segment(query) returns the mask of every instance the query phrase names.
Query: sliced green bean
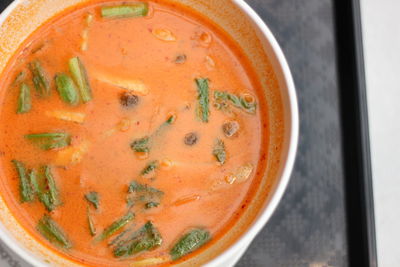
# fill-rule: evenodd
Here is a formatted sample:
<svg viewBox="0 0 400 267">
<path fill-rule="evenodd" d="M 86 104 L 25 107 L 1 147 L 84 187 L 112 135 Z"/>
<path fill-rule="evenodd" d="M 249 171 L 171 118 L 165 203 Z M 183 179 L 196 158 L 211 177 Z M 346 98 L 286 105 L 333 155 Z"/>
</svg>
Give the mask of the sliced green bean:
<svg viewBox="0 0 400 267">
<path fill-rule="evenodd" d="M 20 93 L 18 99 L 17 113 L 19 114 L 26 113 L 30 111 L 32 106 L 31 103 L 31 99 L 30 88 L 27 84 L 23 83 L 21 83 L 20 88 Z"/>
<path fill-rule="evenodd" d="M 82 100 L 84 103 L 89 102 L 92 98 L 92 93 L 89 82 L 86 69 L 79 57 L 75 57 L 70 59 L 69 64 L 69 68 L 73 78 L 80 92 L 80 96 Z"/>
<path fill-rule="evenodd" d="M 22 72 L 19 72 L 14 80 L 14 83 L 13 81 L 12 86 L 18 85 L 20 83 L 24 81 L 26 77 L 26 72 L 24 71 L 20 71 Z"/>
<path fill-rule="evenodd" d="M 55 81 L 56 81 L 57 90 L 59 93 L 61 99 L 66 103 L 72 105 L 77 105 L 79 102 L 79 97 L 76 86 L 75 85 L 71 77 L 65 73 L 61 73 L 56 75 Z"/>
<path fill-rule="evenodd" d="M 41 65 L 40 61 L 36 60 L 29 64 L 29 69 L 30 69 L 32 73 L 33 81 L 35 88 L 40 97 L 46 97 L 50 95 L 50 86 L 48 78 Z"/>
<path fill-rule="evenodd" d="M 54 178 L 51 172 L 51 168 L 48 166 L 43 166 L 41 169 L 41 174 L 40 176 L 41 180 L 39 183 L 39 194 L 38 192 L 39 199 L 44 205 L 48 211 L 51 211 L 61 204 L 61 201 L 59 197 L 59 192 Z"/>
<path fill-rule="evenodd" d="M 21 162 L 16 160 L 12 160 L 12 162 L 17 170 L 20 183 L 19 190 L 20 188 L 20 196 L 21 202 L 29 202 L 33 201 L 34 197 L 34 193 L 28 179 L 27 171 L 25 165 Z"/>
<path fill-rule="evenodd" d="M 26 138 L 31 141 L 35 144 L 40 148 L 44 150 L 48 150 L 62 148 L 70 145 L 71 141 L 71 137 L 70 134 L 66 133 L 41 133 L 37 134 L 31 134 L 25 135 L 25 139 Z"/>
<path fill-rule="evenodd" d="M 117 221 L 116 221 L 106 228 L 100 236 L 98 236 L 97 241 L 102 241 L 113 235 L 115 233 L 121 229 L 132 220 L 133 220 L 134 216 L 134 214 L 133 213 L 129 213 Z"/>
<path fill-rule="evenodd" d="M 136 3 L 123 5 L 113 6 L 105 6 L 101 8 L 101 13 L 102 17 L 107 18 L 117 18 L 138 17 L 142 17 L 147 15 L 148 13 L 149 8 L 147 3 L 140 2 L 142 3 Z"/>
</svg>

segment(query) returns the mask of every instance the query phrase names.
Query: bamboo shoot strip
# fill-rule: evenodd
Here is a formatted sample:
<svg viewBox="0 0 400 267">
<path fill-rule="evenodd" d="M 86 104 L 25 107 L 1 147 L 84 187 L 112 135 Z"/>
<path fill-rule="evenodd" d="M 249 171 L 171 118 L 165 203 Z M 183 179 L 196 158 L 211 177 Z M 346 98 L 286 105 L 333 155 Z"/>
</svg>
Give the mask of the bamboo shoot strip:
<svg viewBox="0 0 400 267">
<path fill-rule="evenodd" d="M 62 148 L 70 145 L 71 141 L 71 137 L 70 134 L 66 133 L 40 133 L 38 134 L 31 134 L 25 135 L 25 138 L 31 141 L 35 144 L 40 148 L 44 150 L 48 150 Z"/>
<path fill-rule="evenodd" d="M 47 116 L 62 120 L 67 121 L 79 123 L 81 124 L 84 123 L 85 117 L 86 119 L 86 114 L 84 113 L 78 112 L 74 112 L 62 110 L 56 110 L 52 111 L 46 111 L 45 114 Z"/>
<path fill-rule="evenodd" d="M 61 100 L 68 104 L 75 106 L 79 103 L 79 96 L 75 85 L 71 77 L 68 75 L 64 73 L 59 73 L 61 74 L 57 74 L 55 79 L 56 83 L 57 90 L 59 93 Z"/>
<path fill-rule="evenodd" d="M 33 78 L 33 83 L 36 90 L 40 97 L 46 97 L 50 95 L 50 86 L 49 81 L 40 63 L 37 59 L 29 64 L 29 68 L 32 74 Z"/>
<path fill-rule="evenodd" d="M 74 57 L 69 60 L 69 67 L 73 78 L 79 89 L 81 98 L 84 103 L 89 102 L 92 98 L 92 93 L 88 79 L 87 72 L 85 67 L 79 57 Z"/>
<path fill-rule="evenodd" d="M 20 93 L 18 99 L 17 113 L 19 114 L 26 113 L 30 111 L 32 106 L 31 105 L 31 99 L 30 88 L 27 84 L 23 83 L 20 86 Z"/>
<path fill-rule="evenodd" d="M 147 15 L 148 13 L 148 4 L 146 3 L 134 3 L 132 4 L 121 5 L 115 6 L 105 6 L 101 8 L 101 13 L 102 17 L 107 18 L 117 18 L 138 17 L 142 17 Z"/>
<path fill-rule="evenodd" d="M 211 238 L 210 234 L 207 230 L 201 229 L 194 229 L 188 233 L 183 236 L 175 245 L 172 249 L 171 248 L 170 254 L 173 260 L 177 260 L 186 255 L 198 249 L 208 242 Z"/>
<path fill-rule="evenodd" d="M 224 164 L 226 160 L 226 156 L 225 145 L 223 141 L 221 139 L 217 139 L 215 142 L 213 150 L 213 154 L 219 163 Z"/>
<path fill-rule="evenodd" d="M 134 255 L 144 251 L 149 251 L 154 249 L 158 247 L 162 244 L 162 238 L 160 233 L 153 224 L 153 223 L 149 221 L 144 226 L 127 238 L 118 242 L 113 252 L 115 257 L 126 257 Z"/>
<path fill-rule="evenodd" d="M 20 194 L 20 198 L 22 203 L 26 202 L 30 202 L 33 201 L 34 197 L 34 193 L 32 188 L 29 182 L 25 165 L 21 162 L 16 160 L 11 160 L 14 165 L 18 173 L 20 184 L 19 188 Z"/>
<path fill-rule="evenodd" d="M 199 79 L 195 79 L 196 85 L 197 83 L 198 98 L 197 117 L 203 122 L 208 122 L 209 118 L 209 80 L 204 78 L 197 78 Z"/>
<path fill-rule="evenodd" d="M 54 220 L 53 221 L 49 215 L 44 215 L 39 221 L 37 227 L 37 229 L 43 236 L 45 238 L 49 241 L 54 244 L 62 247 L 68 249 L 72 247 L 71 243 L 66 236 L 63 231 L 57 223 Z"/>
<path fill-rule="evenodd" d="M 115 233 L 120 230 L 134 218 L 134 214 L 132 213 L 128 213 L 128 214 L 113 223 L 103 231 L 103 233 L 99 236 L 98 236 L 96 240 L 98 241 L 102 241 L 113 235 Z"/>
<path fill-rule="evenodd" d="M 97 209 L 99 208 L 99 200 L 100 202 L 99 196 L 97 192 L 91 192 L 87 194 L 86 193 L 85 197 L 87 201 L 91 204 Z"/>
</svg>

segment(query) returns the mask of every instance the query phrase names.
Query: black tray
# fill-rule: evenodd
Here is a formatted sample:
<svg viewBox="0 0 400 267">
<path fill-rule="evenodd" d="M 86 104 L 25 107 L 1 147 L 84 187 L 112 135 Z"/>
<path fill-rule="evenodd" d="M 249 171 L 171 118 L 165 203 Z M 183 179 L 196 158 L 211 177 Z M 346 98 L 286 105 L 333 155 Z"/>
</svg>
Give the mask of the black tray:
<svg viewBox="0 0 400 267">
<path fill-rule="evenodd" d="M 364 74 L 361 41 L 360 13 L 358 0 L 309 0 L 305 1 L 293 0 L 246 0 L 266 22 L 282 47 L 293 73 L 298 95 L 300 111 L 300 142 L 296 164 L 291 181 L 280 205 L 267 225 L 252 244 L 236 267 L 280 266 L 297 267 L 303 266 L 316 267 L 339 266 L 377 266 L 375 242 L 372 192 Z M 0 246 L 0 257 L 12 266 L 20 266 L 12 255 Z M 8 0 L 0 0 L 0 11 L 12 1 Z"/>
<path fill-rule="evenodd" d="M 236 266 L 238 267 L 279 266 L 295 267 L 300 266 L 320 267 L 335 266 L 377 266 L 374 225 L 372 185 L 369 148 L 368 126 L 359 1 L 355 0 L 309 0 L 305 1 L 291 0 L 246 0 L 266 22 L 282 47 L 293 73 L 298 95 L 300 112 L 300 141 L 297 159 L 290 183 L 282 201 L 271 219 Z"/>
</svg>

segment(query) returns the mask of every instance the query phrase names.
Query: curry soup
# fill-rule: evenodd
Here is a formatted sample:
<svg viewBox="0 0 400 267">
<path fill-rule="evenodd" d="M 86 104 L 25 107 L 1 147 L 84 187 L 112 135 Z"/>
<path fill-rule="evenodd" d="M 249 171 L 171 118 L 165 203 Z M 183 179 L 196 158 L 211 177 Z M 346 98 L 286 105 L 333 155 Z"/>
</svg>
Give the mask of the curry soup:
<svg viewBox="0 0 400 267">
<path fill-rule="evenodd" d="M 231 228 L 242 213 L 258 185 L 265 162 L 265 148 L 268 137 L 265 102 L 249 63 L 234 41 L 215 25 L 197 13 L 164 1 L 135 2 L 95 1 L 89 5 L 76 7 L 57 16 L 37 30 L 23 45 L 10 62 L 1 79 L 3 90 L 0 120 L 1 162 L 4 176 L 0 183 L 1 193 L 18 221 L 38 240 L 74 261 L 90 266 L 129 266 L 168 265 L 183 261 L 208 247 Z"/>
</svg>

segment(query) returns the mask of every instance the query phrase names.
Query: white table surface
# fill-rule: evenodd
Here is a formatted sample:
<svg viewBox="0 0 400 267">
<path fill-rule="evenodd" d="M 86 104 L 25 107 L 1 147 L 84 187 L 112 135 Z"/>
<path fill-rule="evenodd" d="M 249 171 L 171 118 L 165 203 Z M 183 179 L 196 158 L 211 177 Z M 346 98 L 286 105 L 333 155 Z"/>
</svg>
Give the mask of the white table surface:
<svg viewBox="0 0 400 267">
<path fill-rule="evenodd" d="M 400 142 L 399 134 L 400 130 L 400 0 L 361 0 L 367 84 L 372 163 L 375 207 L 375 215 L 377 238 L 378 260 L 380 267 L 395 267 L 400 266 L 400 249 L 398 243 L 400 239 Z"/>
</svg>

